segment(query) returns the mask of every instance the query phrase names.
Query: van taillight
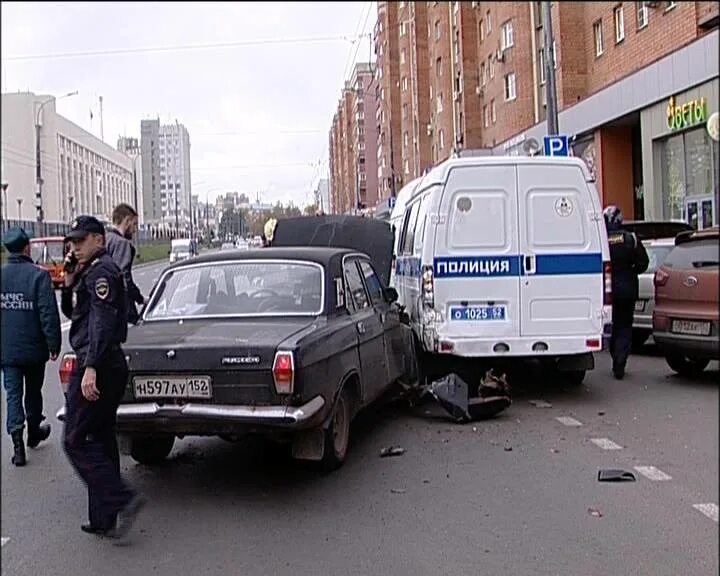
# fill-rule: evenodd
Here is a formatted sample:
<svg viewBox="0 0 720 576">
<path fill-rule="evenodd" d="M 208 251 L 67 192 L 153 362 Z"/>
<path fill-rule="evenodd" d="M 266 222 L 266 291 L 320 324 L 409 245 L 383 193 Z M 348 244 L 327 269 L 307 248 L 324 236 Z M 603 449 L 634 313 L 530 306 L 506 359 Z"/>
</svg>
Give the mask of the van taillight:
<svg viewBox="0 0 720 576">
<path fill-rule="evenodd" d="M 670 276 L 668 273 L 661 269 L 658 269 L 654 276 L 654 286 L 659 287 L 665 286 Z"/>
<path fill-rule="evenodd" d="M 63 355 L 60 363 L 59 374 L 61 384 L 64 391 L 66 391 L 69 385 L 70 377 L 76 366 L 77 359 L 75 353 L 67 353 Z"/>
<path fill-rule="evenodd" d="M 431 308 L 434 307 L 434 285 L 433 270 L 432 266 L 423 266 L 422 269 L 421 279 L 422 285 L 422 294 L 423 304 Z"/>
<path fill-rule="evenodd" d="M 612 269 L 611 262 L 607 261 L 603 263 L 603 271 L 604 293 L 604 305 L 612 305 Z"/>
<path fill-rule="evenodd" d="M 277 351 L 273 366 L 273 376 L 277 394 L 292 394 L 294 386 L 294 358 L 292 352 L 287 352 Z"/>
</svg>

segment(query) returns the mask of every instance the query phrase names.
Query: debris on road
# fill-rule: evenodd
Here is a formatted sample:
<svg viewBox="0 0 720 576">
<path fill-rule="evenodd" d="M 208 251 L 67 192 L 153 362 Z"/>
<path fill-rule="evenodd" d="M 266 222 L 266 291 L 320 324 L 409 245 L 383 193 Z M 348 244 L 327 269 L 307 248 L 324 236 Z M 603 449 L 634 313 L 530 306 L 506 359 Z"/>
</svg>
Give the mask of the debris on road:
<svg viewBox="0 0 720 576">
<path fill-rule="evenodd" d="M 636 481 L 635 475 L 631 472 L 619 469 L 602 469 L 598 471 L 598 482 L 632 482 Z"/>
<path fill-rule="evenodd" d="M 552 404 L 543 400 L 530 400 L 529 403 L 534 406 L 538 408 L 552 408 Z"/>
<path fill-rule="evenodd" d="M 396 494 L 402 494 L 406 493 L 406 489 L 395 488 L 391 488 L 391 493 Z"/>
<path fill-rule="evenodd" d="M 561 451 L 555 448 L 553 448 L 552 447 L 551 452 L 556 454 L 560 452 Z"/>
<path fill-rule="evenodd" d="M 595 508 L 590 507 L 587 511 L 592 516 L 597 517 L 599 518 L 603 516 L 602 512 L 599 510 Z"/>
<path fill-rule="evenodd" d="M 600 416 L 604 416 L 605 415 L 605 411 L 598 411 L 598 415 Z"/>
<path fill-rule="evenodd" d="M 399 446 L 388 446 L 390 447 L 385 447 L 381 449 L 380 456 L 381 458 L 399 456 L 403 455 L 405 453 L 405 449 Z"/>
<path fill-rule="evenodd" d="M 512 446 L 505 446 L 504 449 L 505 451 L 509 451 L 508 452 L 513 450 Z"/>
</svg>

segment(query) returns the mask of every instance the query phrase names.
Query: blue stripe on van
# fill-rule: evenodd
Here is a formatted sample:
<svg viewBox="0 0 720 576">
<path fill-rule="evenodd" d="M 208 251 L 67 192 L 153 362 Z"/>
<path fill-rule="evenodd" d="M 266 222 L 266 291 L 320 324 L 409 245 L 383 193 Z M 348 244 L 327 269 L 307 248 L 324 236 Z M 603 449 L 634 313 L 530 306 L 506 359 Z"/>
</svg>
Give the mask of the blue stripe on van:
<svg viewBox="0 0 720 576">
<path fill-rule="evenodd" d="M 536 275 L 569 275 L 592 274 L 601 274 L 603 271 L 603 261 L 602 254 L 596 253 L 579 253 L 575 254 L 536 255 Z"/>
</svg>

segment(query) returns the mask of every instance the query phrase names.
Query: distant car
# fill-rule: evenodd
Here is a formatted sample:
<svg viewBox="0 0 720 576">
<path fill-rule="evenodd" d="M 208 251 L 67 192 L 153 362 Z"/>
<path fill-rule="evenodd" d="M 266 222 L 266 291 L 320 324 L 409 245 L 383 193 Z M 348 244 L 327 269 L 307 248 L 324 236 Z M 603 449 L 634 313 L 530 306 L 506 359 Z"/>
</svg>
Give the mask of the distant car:
<svg viewBox="0 0 720 576">
<path fill-rule="evenodd" d="M 33 262 L 49 272 L 54 287 L 59 288 L 64 282 L 64 257 L 66 252 L 63 237 L 40 237 L 30 239 L 31 258 Z"/>
<path fill-rule="evenodd" d="M 236 249 L 241 250 L 249 250 L 250 248 L 249 244 L 245 241 L 245 240 L 241 239 L 236 242 L 235 247 Z"/>
<path fill-rule="evenodd" d="M 653 337 L 671 369 L 679 374 L 688 376 L 697 375 L 705 369 L 710 361 L 720 359 L 718 297 L 720 255 L 719 250 L 720 230 L 716 227 L 701 231 L 683 232 L 676 237 L 675 245 L 655 274 L 655 307 L 653 313 Z"/>
<path fill-rule="evenodd" d="M 638 220 L 636 221 L 625 221 L 622 226 L 627 230 L 635 234 L 641 241 L 668 238 L 675 238 L 679 233 L 693 230 L 693 227 L 684 221 L 650 221 Z"/>
<path fill-rule="evenodd" d="M 226 242 L 221 245 L 221 251 L 233 250 L 237 247 L 231 242 Z"/>
<path fill-rule="evenodd" d="M 194 243 L 189 239 L 175 239 L 171 241 L 171 247 L 169 255 L 169 261 L 171 264 L 183 260 L 190 259 L 194 254 Z"/>
<path fill-rule="evenodd" d="M 636 302 L 633 325 L 633 347 L 638 348 L 643 346 L 652 333 L 653 327 L 652 321 L 655 304 L 655 294 L 654 279 L 656 270 L 660 267 L 674 246 L 674 238 L 664 238 L 655 240 L 647 240 L 643 242 L 649 257 L 649 265 L 646 271 L 639 276 L 639 296 Z"/>
<path fill-rule="evenodd" d="M 350 248 L 320 247 L 280 247 L 209 254 L 168 267 L 155 285 L 139 325 L 132 330 L 124 347 L 130 371 L 127 387 L 117 413 L 117 429 L 135 461 L 147 464 L 158 463 L 170 453 L 176 436 L 220 436 L 230 440 L 251 433 L 291 442 L 294 458 L 319 461 L 325 470 L 336 469 L 346 458 L 352 417 L 398 383 L 404 388 L 417 383 L 417 363 L 411 330 L 395 302 L 398 294 L 381 280 L 388 277 L 393 235 L 387 227 L 382 257 L 378 258 L 377 244 L 370 245 L 369 255 Z M 313 222 L 297 224 L 287 231 L 294 241 L 315 236 Z M 66 381 L 75 357 L 67 353 L 61 363 L 61 380 Z M 359 249 L 368 237 L 378 239 L 377 229 L 368 224 L 366 234 L 353 237 Z M 332 237 L 343 244 L 342 229 Z"/>
</svg>

